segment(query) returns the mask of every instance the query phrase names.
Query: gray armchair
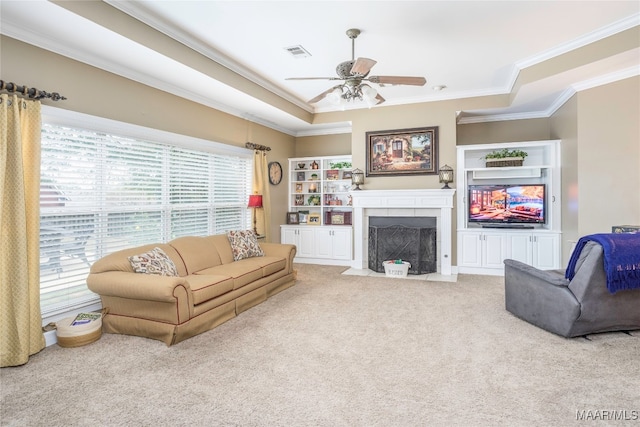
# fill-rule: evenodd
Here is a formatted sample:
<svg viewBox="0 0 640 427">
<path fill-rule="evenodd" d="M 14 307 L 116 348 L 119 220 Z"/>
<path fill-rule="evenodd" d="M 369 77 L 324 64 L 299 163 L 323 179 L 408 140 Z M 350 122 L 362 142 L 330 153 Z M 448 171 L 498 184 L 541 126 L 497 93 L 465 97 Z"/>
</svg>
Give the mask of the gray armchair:
<svg viewBox="0 0 640 427">
<path fill-rule="evenodd" d="M 536 326 L 564 337 L 573 337 L 602 332 L 640 329 L 640 289 L 624 290 L 612 294 L 607 290 L 606 276 L 604 268 L 602 247 L 597 242 L 588 242 L 584 247 L 576 264 L 575 275 L 571 281 L 565 279 L 564 270 L 543 271 L 523 263 L 509 259 L 505 260 L 505 301 L 506 309 L 516 316 Z"/>
</svg>

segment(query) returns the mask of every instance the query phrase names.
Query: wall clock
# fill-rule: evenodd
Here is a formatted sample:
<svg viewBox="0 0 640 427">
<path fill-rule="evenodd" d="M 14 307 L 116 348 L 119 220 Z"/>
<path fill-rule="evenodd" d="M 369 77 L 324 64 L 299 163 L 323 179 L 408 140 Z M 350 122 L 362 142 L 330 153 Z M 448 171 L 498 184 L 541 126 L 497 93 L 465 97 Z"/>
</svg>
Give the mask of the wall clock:
<svg viewBox="0 0 640 427">
<path fill-rule="evenodd" d="M 278 162 L 271 162 L 268 164 L 269 182 L 273 185 L 277 185 L 281 182 L 282 178 L 282 167 L 280 163 Z"/>
</svg>

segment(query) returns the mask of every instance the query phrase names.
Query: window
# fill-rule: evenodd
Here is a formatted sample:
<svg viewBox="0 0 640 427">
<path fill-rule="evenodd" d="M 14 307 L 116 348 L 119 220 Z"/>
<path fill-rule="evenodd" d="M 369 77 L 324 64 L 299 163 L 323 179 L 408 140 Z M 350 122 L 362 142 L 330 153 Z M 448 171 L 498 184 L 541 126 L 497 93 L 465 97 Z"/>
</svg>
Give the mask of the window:
<svg viewBox="0 0 640 427">
<path fill-rule="evenodd" d="M 123 136 L 97 129 L 87 130 L 95 124 L 95 119 L 80 126 L 61 125 L 58 120 L 48 121 L 46 114 L 43 119 L 41 167 L 41 310 L 44 318 L 97 303 L 100 298 L 87 289 L 86 280 L 91 263 L 105 255 L 121 249 L 156 242 L 165 242 L 181 236 L 218 234 L 228 230 L 249 228 L 250 214 L 246 207 L 251 188 L 252 151 L 175 135 L 168 138 L 181 144 L 163 142 L 167 134 L 147 129 L 144 138 Z M 120 133 L 129 128 L 120 124 Z"/>
</svg>

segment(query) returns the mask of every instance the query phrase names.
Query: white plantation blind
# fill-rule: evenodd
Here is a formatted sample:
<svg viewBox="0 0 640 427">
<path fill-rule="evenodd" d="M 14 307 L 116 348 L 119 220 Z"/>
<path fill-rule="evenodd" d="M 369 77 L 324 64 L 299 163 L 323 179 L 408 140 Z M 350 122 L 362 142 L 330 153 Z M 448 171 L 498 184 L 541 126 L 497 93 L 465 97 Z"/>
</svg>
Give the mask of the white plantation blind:
<svg viewBox="0 0 640 427">
<path fill-rule="evenodd" d="M 120 249 L 156 242 L 166 242 L 179 236 L 219 234 L 228 230 L 250 228 L 250 212 L 246 207 L 251 188 L 252 158 L 250 152 L 240 154 L 216 153 L 215 149 L 204 150 L 201 143 L 194 148 L 127 137 L 44 122 L 42 132 L 41 191 L 41 310 L 44 317 L 94 304 L 100 299 L 87 288 L 86 281 L 91 263 L 103 256 Z"/>
</svg>

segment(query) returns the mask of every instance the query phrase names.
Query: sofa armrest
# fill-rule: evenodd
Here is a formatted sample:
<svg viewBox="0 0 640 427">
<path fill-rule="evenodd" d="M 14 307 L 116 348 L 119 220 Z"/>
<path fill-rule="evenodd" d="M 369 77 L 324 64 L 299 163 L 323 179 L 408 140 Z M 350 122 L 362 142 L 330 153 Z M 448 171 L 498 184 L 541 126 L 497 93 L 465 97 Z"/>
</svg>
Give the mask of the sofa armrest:
<svg viewBox="0 0 640 427">
<path fill-rule="evenodd" d="M 273 243 L 259 243 L 266 257 L 267 256 L 281 257 L 285 259 L 287 263 L 286 268 L 287 273 L 293 273 L 293 260 L 295 256 L 297 251 L 296 246 L 291 244 Z"/>
<path fill-rule="evenodd" d="M 514 315 L 546 330 L 565 337 L 570 336 L 572 327 L 575 321 L 580 315 L 580 304 L 568 286 L 569 282 L 561 272 L 540 270 L 518 261 L 508 259 L 504 261 L 505 267 L 505 308 Z"/>
<path fill-rule="evenodd" d="M 504 259 L 505 269 L 505 275 L 508 268 L 511 268 L 523 274 L 533 277 L 551 285 L 563 287 L 567 287 L 569 285 L 569 281 L 564 276 L 564 272 L 560 272 L 559 270 L 541 270 L 529 265 L 516 260 L 508 259 Z"/>
<path fill-rule="evenodd" d="M 178 293 L 180 296 L 186 292 L 190 296 L 190 292 L 189 284 L 184 277 L 174 277 L 118 271 L 108 271 L 108 272 L 88 274 L 87 281 L 88 288 L 92 291 L 102 296 L 118 297 L 128 299 L 144 300 L 164 302 L 175 302 Z M 180 290 L 176 294 L 176 287 Z"/>
</svg>

